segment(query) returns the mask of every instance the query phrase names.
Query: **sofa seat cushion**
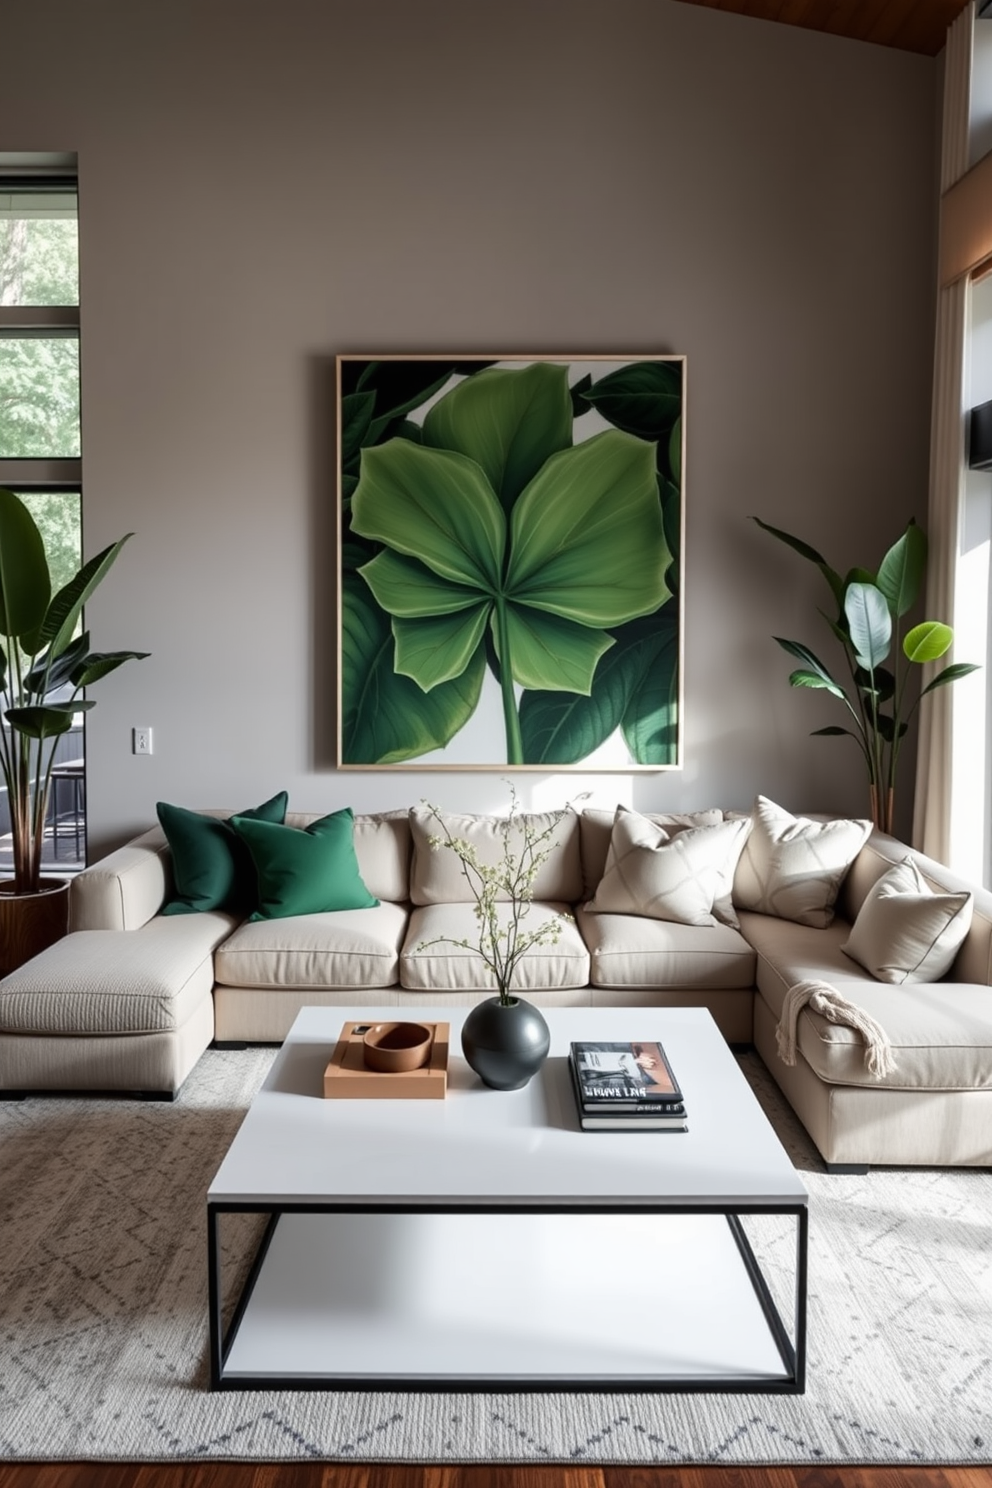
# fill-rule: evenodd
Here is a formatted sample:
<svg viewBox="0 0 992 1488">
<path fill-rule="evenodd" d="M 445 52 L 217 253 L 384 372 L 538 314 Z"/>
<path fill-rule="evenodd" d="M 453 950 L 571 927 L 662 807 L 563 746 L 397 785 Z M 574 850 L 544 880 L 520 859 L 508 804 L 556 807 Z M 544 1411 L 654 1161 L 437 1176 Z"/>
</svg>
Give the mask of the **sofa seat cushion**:
<svg viewBox="0 0 992 1488">
<path fill-rule="evenodd" d="M 697 926 L 627 915 L 592 913 L 580 908 L 576 916 L 577 924 L 590 953 L 592 986 L 608 988 L 740 989 L 754 986 L 755 954 L 739 932 L 727 925 Z"/>
<path fill-rule="evenodd" d="M 0 982 L 0 1029 L 10 1034 L 66 1036 L 131 1035 L 176 1031 L 186 1023 L 201 1002 L 210 998 L 213 981 L 212 952 L 236 924 L 231 916 L 215 912 L 164 918 L 158 916 L 136 931 L 99 930 L 72 932 Z"/>
<path fill-rule="evenodd" d="M 865 1068 L 863 1040 L 855 1030 L 829 1021 L 806 1006 L 798 1017 L 797 1034 L 798 1050 L 819 1078 L 830 1084 L 899 1089 L 953 1091 L 992 1088 L 992 988 L 979 984 L 942 982 L 890 984 L 879 983 L 860 970 L 841 949 L 850 931 L 846 923 L 838 921 L 822 930 L 742 912 L 742 931 L 755 945 L 758 955 L 756 978 L 759 993 L 776 1019 L 780 1019 L 786 991 L 799 980 L 822 980 L 834 986 L 881 1025 L 892 1046 L 896 1069 L 879 1081 Z"/>
<path fill-rule="evenodd" d="M 229 987 L 274 988 L 380 988 L 395 985 L 398 979 L 398 957 L 407 922 L 407 909 L 402 905 L 382 901 L 377 907 L 292 916 L 243 924 L 218 948 L 215 958 L 216 982 Z"/>
<path fill-rule="evenodd" d="M 413 910 L 400 961 L 400 985 L 409 990 L 453 991 L 494 989 L 494 983 L 479 954 L 445 940 L 420 951 L 421 944 L 445 937 L 477 945 L 479 932 L 473 903 L 419 906 Z M 526 953 L 518 968 L 514 984 L 520 991 L 586 987 L 589 982 L 589 954 L 566 904 L 533 901 L 524 925 L 531 930 L 555 915 L 563 916 L 557 944 L 538 945 Z M 497 905 L 501 919 L 508 918 L 511 906 Z"/>
</svg>

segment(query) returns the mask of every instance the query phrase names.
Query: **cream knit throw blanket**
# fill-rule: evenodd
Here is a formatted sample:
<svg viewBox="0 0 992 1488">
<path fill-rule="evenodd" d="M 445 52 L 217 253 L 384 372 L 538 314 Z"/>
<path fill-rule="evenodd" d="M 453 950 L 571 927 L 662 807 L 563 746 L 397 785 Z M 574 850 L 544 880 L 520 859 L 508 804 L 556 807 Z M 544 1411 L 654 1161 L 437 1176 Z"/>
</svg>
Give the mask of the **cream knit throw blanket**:
<svg viewBox="0 0 992 1488">
<path fill-rule="evenodd" d="M 893 1072 L 896 1066 L 888 1038 L 877 1022 L 828 983 L 816 980 L 798 982 L 789 989 L 784 1000 L 781 1017 L 776 1032 L 779 1056 L 788 1066 L 796 1063 L 797 1025 L 799 1013 L 807 1005 L 833 1023 L 852 1027 L 861 1034 L 865 1044 L 865 1067 L 874 1078 L 881 1078 Z"/>
</svg>

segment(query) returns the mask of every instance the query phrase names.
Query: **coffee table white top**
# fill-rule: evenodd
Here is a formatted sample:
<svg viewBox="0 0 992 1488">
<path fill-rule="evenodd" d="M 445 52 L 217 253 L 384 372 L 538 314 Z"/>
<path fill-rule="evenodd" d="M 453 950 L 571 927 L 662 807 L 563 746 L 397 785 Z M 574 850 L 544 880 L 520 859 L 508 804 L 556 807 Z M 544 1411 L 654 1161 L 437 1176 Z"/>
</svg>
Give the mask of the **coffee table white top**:
<svg viewBox="0 0 992 1488">
<path fill-rule="evenodd" d="M 268 1205 L 339 1204 L 365 1210 L 398 1203 L 460 1208 L 469 1205 L 526 1207 L 537 1204 L 638 1207 L 695 1204 L 707 1206 L 806 1204 L 807 1192 L 706 1009 L 608 1008 L 542 1009 L 551 1031 L 551 1054 L 542 1069 L 521 1091 L 497 1092 L 484 1087 L 460 1054 L 460 1028 L 469 1008 L 438 1005 L 432 1008 L 303 1008 L 210 1186 L 208 1202 Z M 589 1132 L 580 1130 L 566 1062 L 569 1043 L 582 1040 L 649 1040 L 662 1042 L 685 1096 L 689 1132 Z M 445 1100 L 324 1099 L 323 1074 L 344 1023 L 404 1019 L 450 1022 L 449 1088 Z"/>
</svg>

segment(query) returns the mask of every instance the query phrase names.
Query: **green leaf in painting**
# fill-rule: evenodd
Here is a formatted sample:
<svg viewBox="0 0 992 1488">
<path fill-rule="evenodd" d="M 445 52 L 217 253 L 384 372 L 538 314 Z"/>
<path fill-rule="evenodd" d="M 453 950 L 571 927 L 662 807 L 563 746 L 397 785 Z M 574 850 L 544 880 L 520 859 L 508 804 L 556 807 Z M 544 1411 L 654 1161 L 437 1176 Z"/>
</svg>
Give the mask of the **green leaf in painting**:
<svg viewBox="0 0 992 1488">
<path fill-rule="evenodd" d="M 483 472 L 475 462 L 455 452 L 423 448 L 405 439 L 393 439 L 384 445 L 364 451 L 361 478 L 352 503 L 352 526 L 360 535 L 380 541 L 397 551 L 420 560 L 443 578 L 491 593 L 499 586 L 506 535 L 505 516 Z"/>
<path fill-rule="evenodd" d="M 668 459 L 673 481 L 677 486 L 681 486 L 682 454 L 682 422 L 680 416 L 673 426 L 668 443 Z"/>
<path fill-rule="evenodd" d="M 681 364 L 677 362 L 644 360 L 628 364 L 598 380 L 584 394 L 585 399 L 605 418 L 617 428 L 648 441 L 656 442 L 665 439 L 682 410 L 682 381 Z"/>
<path fill-rule="evenodd" d="M 479 647 L 491 607 L 490 602 L 486 601 L 467 611 L 413 620 L 394 618 L 392 624 L 395 646 L 395 671 L 410 678 L 425 692 L 462 675 L 468 667 Z"/>
<path fill-rule="evenodd" d="M 664 766 L 677 764 L 678 746 L 679 678 L 677 617 L 672 606 L 672 613 L 661 612 L 657 632 L 660 643 L 648 661 L 641 683 L 635 687 L 621 723 L 622 734 L 635 761 L 642 765 Z"/>
<path fill-rule="evenodd" d="M 343 576 L 341 655 L 341 711 L 342 757 L 345 764 L 389 764 L 411 759 L 445 746 L 468 721 L 478 704 L 485 667 L 482 647 L 461 676 L 424 693 L 412 680 L 394 672 L 394 642 L 389 618 L 379 607 L 358 575 L 347 573 Z"/>
<path fill-rule="evenodd" d="M 395 617 L 416 618 L 462 612 L 479 604 L 483 594 L 479 589 L 450 583 L 440 578 L 422 563 L 385 549 L 359 570 L 381 607 Z"/>
<path fill-rule="evenodd" d="M 519 370 L 488 368 L 459 383 L 434 404 L 425 415 L 423 433 L 425 446 L 455 451 L 474 460 L 482 468 L 506 512 L 551 455 L 570 446 L 572 437 L 572 405 L 568 387 L 568 370 L 565 364 L 538 362 Z"/>
<path fill-rule="evenodd" d="M 551 457 L 518 500 L 511 515 L 511 548 L 505 591 L 516 604 L 531 605 L 588 626 L 615 626 L 654 610 L 669 596 L 663 576 L 670 557 L 665 539 L 654 468 L 655 447 L 628 435 L 610 430 Z"/>
<path fill-rule="evenodd" d="M 340 457 L 343 465 L 352 460 L 360 449 L 368 431 L 375 406 L 375 394 L 371 392 L 357 392 L 341 398 L 341 446 Z"/>
<path fill-rule="evenodd" d="M 573 385 L 570 390 L 573 418 L 578 418 L 589 412 L 591 406 L 586 399 L 585 395 L 592 386 L 592 379 L 591 374 L 587 374 Z"/>
<path fill-rule="evenodd" d="M 507 627 L 514 680 L 525 687 L 589 694 L 599 658 L 613 645 L 613 639 L 605 630 L 576 624 L 557 615 L 512 605 L 507 607 Z"/>
<path fill-rule="evenodd" d="M 917 600 L 925 571 L 927 558 L 927 539 L 921 528 L 911 521 L 903 534 L 884 557 L 875 582 L 886 598 L 893 617 L 900 617 L 908 613 Z"/>
</svg>

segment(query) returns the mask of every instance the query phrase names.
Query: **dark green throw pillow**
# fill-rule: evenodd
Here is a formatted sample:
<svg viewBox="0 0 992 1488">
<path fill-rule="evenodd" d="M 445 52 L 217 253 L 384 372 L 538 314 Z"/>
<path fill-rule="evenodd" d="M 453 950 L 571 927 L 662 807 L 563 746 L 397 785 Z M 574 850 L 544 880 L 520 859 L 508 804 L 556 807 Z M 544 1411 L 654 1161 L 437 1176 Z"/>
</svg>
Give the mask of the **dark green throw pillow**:
<svg viewBox="0 0 992 1488">
<path fill-rule="evenodd" d="M 354 819 L 350 807 L 329 815 L 301 829 L 238 816 L 231 819 L 231 826 L 241 836 L 254 861 L 258 884 L 258 907 L 251 919 L 256 920 L 378 906 L 379 900 L 370 894 L 361 878 L 354 846 Z"/>
<path fill-rule="evenodd" d="M 159 801 L 157 813 L 171 850 L 175 893 L 161 911 L 166 916 L 215 910 L 244 915 L 254 909 L 258 901 L 255 873 L 251 855 L 242 840 L 227 821 Z M 239 818 L 280 824 L 284 821 L 289 794 L 281 792 L 258 807 L 238 814 Z"/>
</svg>

